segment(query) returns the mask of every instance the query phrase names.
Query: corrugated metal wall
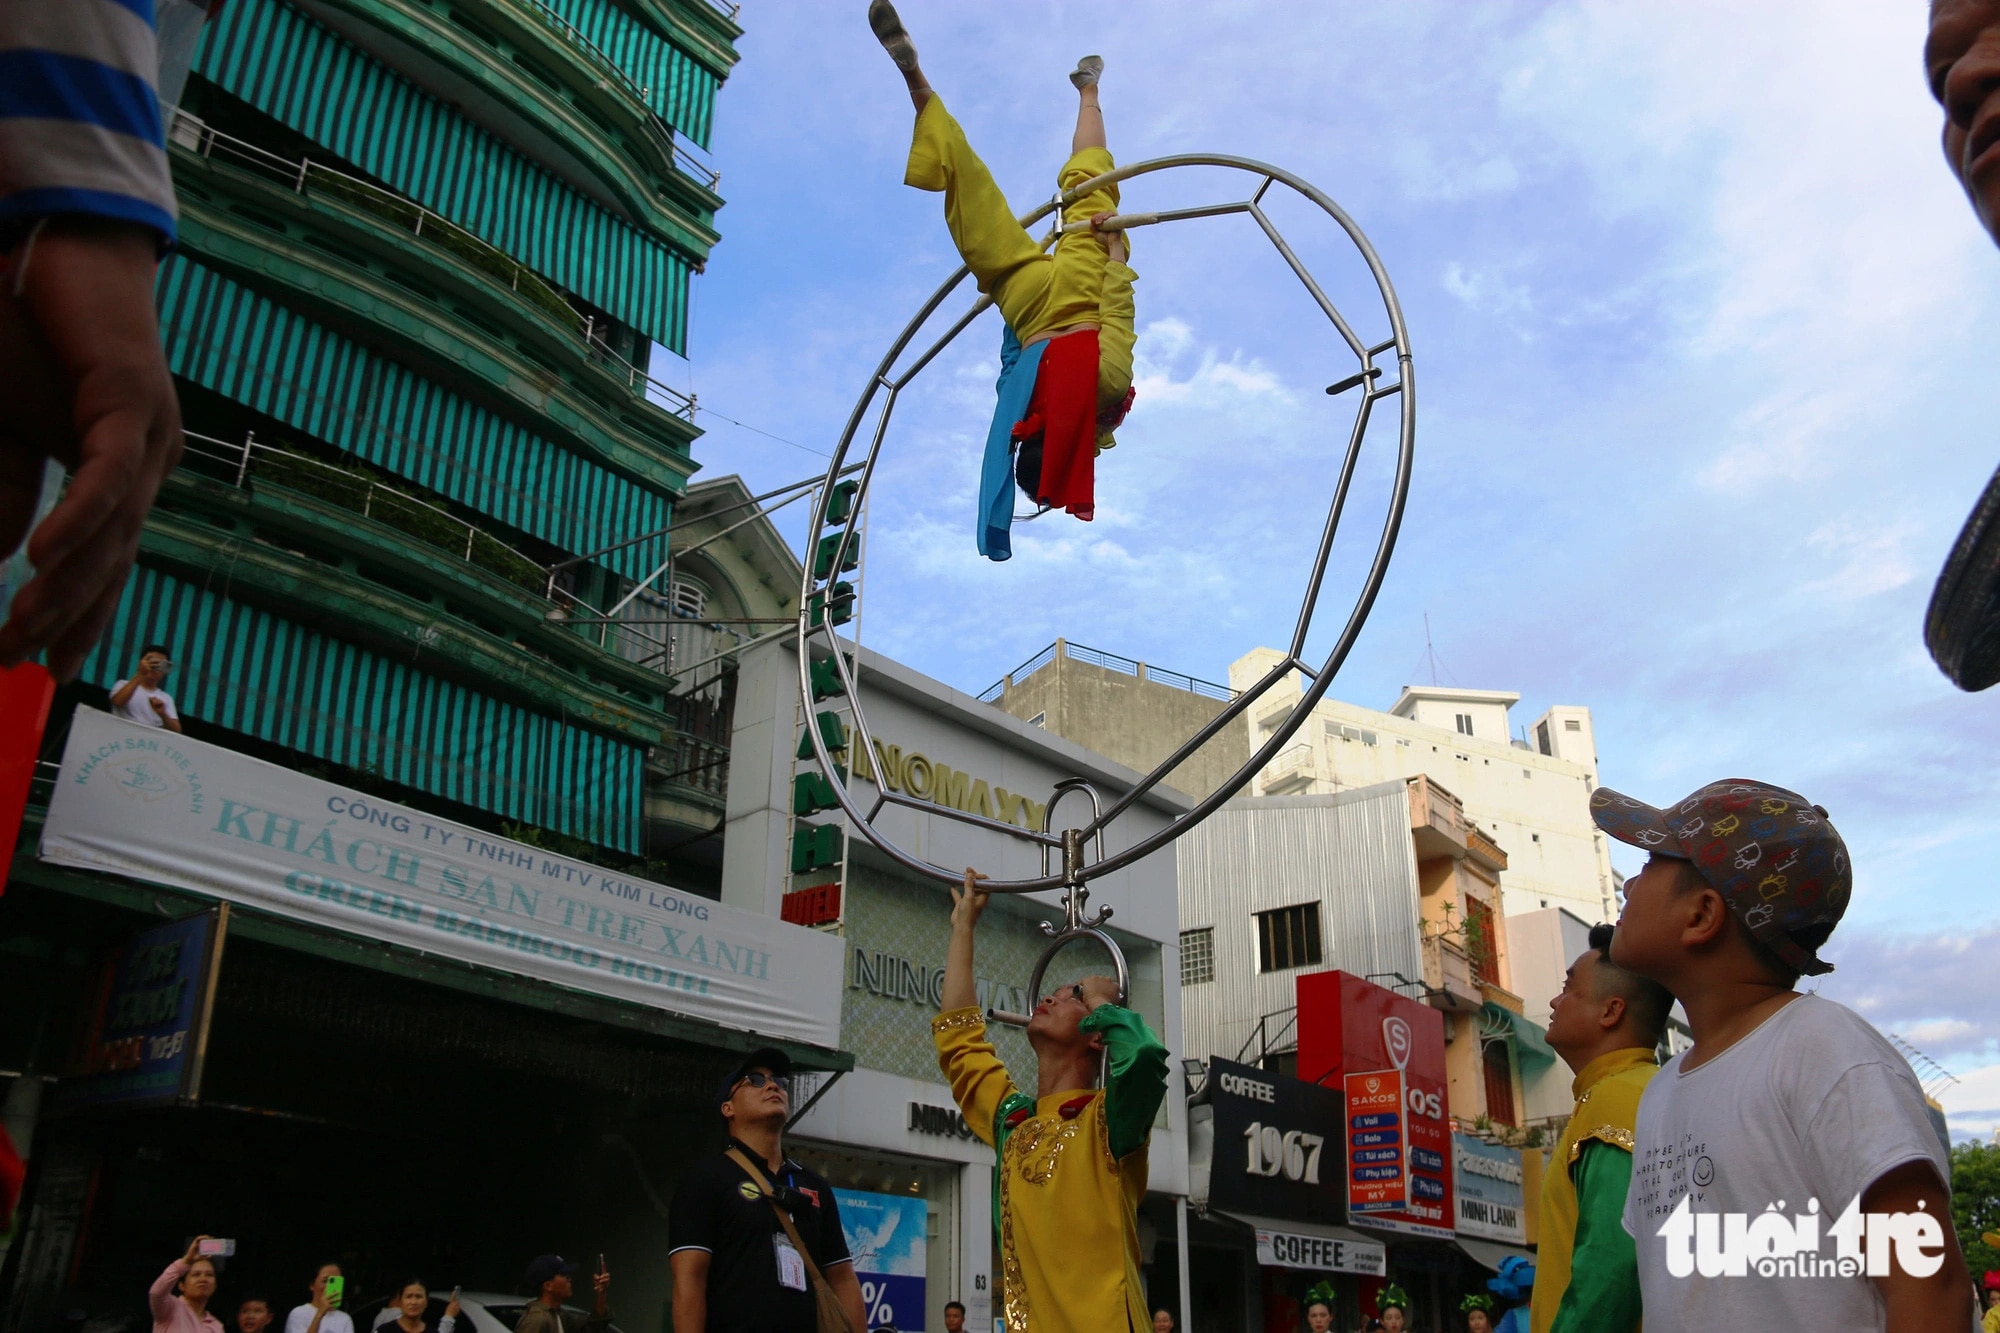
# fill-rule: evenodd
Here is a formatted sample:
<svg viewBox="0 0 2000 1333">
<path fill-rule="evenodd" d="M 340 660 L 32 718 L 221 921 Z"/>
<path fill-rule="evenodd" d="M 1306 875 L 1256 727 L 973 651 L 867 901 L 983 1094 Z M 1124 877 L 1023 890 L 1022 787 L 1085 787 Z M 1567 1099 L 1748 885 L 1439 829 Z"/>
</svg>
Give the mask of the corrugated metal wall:
<svg viewBox="0 0 2000 1333">
<path fill-rule="evenodd" d="M 1184 1049 L 1188 1056 L 1234 1058 L 1261 1016 L 1295 1007 L 1295 978 L 1303 971 L 1342 969 L 1360 976 L 1392 972 L 1420 981 L 1423 975 L 1419 925 L 1419 891 L 1406 784 L 1398 781 L 1332 795 L 1242 799 L 1228 804 L 1176 843 L 1182 930 L 1213 929 L 1215 979 L 1182 987 Z M 1320 902 L 1324 953 L 1319 967 L 1260 974 L 1255 913 L 1310 901 Z"/>
</svg>

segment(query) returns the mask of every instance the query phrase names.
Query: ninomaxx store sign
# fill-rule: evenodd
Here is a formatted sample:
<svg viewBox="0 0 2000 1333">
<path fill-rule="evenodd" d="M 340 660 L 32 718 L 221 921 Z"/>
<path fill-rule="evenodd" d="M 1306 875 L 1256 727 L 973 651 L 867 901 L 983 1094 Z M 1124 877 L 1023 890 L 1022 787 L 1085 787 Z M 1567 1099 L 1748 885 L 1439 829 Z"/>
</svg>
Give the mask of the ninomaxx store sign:
<svg viewBox="0 0 2000 1333">
<path fill-rule="evenodd" d="M 1331 1089 L 1214 1056 L 1209 1063 L 1209 1100 L 1214 1115 L 1209 1205 L 1213 1209 L 1286 1220 L 1336 1223 L 1342 1220 L 1343 1139 L 1341 1097 Z"/>
<path fill-rule="evenodd" d="M 1450 1239 L 1455 1227 L 1452 1139 L 1448 1113 L 1443 1016 L 1436 1009 L 1337 969 L 1298 977 L 1298 1076 L 1341 1093 L 1343 1134 L 1341 1166 L 1350 1221 L 1399 1233 Z"/>
</svg>

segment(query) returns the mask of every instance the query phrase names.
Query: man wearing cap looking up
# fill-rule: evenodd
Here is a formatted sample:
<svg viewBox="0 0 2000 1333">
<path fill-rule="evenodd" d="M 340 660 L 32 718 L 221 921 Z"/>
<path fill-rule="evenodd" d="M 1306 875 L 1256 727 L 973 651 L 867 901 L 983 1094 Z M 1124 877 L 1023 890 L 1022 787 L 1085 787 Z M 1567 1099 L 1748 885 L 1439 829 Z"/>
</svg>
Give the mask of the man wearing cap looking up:
<svg viewBox="0 0 2000 1333">
<path fill-rule="evenodd" d="M 1665 1064 L 1640 1101 L 1624 1227 L 1635 1239 L 1646 1333 L 1742 1328 L 1764 1330 L 1967 1329 L 1972 1317 L 1967 1273 L 1951 1222 L 1948 1161 L 1928 1121 L 1921 1088 L 1904 1058 L 1866 1021 L 1838 1003 L 1792 989 L 1800 976 L 1832 971 L 1818 955 L 1845 911 L 1853 883 L 1847 849 L 1822 808 L 1787 790 L 1745 779 L 1724 779 L 1663 810 L 1604 788 L 1592 793 L 1593 818 L 1604 833 L 1652 853 L 1643 871 L 1625 882 L 1625 905 L 1610 947 L 1613 964 L 1661 983 L 1684 1007 L 1695 1044 Z M 1844 1234 L 1860 1241 L 1864 1262 L 1840 1272 Z"/>
<path fill-rule="evenodd" d="M 523 1281 L 527 1292 L 536 1297 L 524 1310 L 516 1325 L 516 1333 L 579 1333 L 583 1330 L 601 1331 L 610 1328 L 610 1317 L 604 1306 L 610 1276 L 608 1272 L 597 1272 L 593 1278 L 597 1313 L 585 1318 L 574 1311 L 565 1312 L 562 1304 L 574 1294 L 571 1281 L 579 1266 L 554 1254 L 542 1254 L 530 1262 Z"/>
<path fill-rule="evenodd" d="M 670 1208 L 669 1231 L 675 1333 L 819 1333 L 818 1308 L 812 1284 L 823 1279 L 853 1333 L 868 1328 L 861 1290 L 851 1262 L 832 1188 L 824 1178 L 784 1156 L 781 1140 L 789 1111 L 790 1060 L 781 1050 L 756 1050 L 721 1080 L 716 1099 L 729 1136 L 725 1150 L 692 1166 L 677 1191 Z"/>
</svg>

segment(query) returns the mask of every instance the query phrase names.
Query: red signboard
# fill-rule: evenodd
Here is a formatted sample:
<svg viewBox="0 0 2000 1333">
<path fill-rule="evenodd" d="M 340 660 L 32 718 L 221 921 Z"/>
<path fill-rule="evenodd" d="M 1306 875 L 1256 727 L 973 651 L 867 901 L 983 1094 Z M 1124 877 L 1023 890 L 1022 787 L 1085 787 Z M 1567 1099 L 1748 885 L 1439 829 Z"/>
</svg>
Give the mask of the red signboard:
<svg viewBox="0 0 2000 1333">
<path fill-rule="evenodd" d="M 1369 1227 L 1449 1239 L 1455 1226 L 1450 1122 L 1448 1112 L 1443 1015 L 1435 1009 L 1346 972 L 1332 971 L 1301 975 L 1296 982 L 1298 1006 L 1298 1077 L 1342 1090 L 1346 1096 L 1349 1211 Z M 1393 1132 L 1394 1144 L 1379 1138 Z M 1394 1124 L 1378 1118 L 1394 1115 Z"/>
</svg>

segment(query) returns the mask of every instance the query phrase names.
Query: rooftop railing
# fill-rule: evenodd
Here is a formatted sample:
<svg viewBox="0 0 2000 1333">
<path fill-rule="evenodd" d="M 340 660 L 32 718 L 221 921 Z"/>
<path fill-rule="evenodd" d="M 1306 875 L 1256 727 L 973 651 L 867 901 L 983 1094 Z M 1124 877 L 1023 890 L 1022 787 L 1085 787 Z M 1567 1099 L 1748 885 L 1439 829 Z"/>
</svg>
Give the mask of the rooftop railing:
<svg viewBox="0 0 2000 1333">
<path fill-rule="evenodd" d="M 533 270 L 471 232 L 398 193 L 310 159 L 290 159 L 213 129 L 198 117 L 176 108 L 171 113 L 169 140 L 206 159 L 222 161 L 288 187 L 297 194 L 325 196 L 396 227 L 445 251 L 458 263 L 504 285 L 577 337 L 587 355 L 624 380 L 629 389 L 675 415 L 692 422 L 695 406 L 694 398 L 650 376 L 620 355 L 598 330 L 595 318 L 579 314 L 555 287 Z"/>
<path fill-rule="evenodd" d="M 1158 667 L 1135 659 L 1057 639 L 976 696 L 983 702 L 995 702 L 1010 688 L 1021 683 L 1060 656 L 1221 701 L 1232 701 L 1238 693 L 1229 687 Z"/>
</svg>

